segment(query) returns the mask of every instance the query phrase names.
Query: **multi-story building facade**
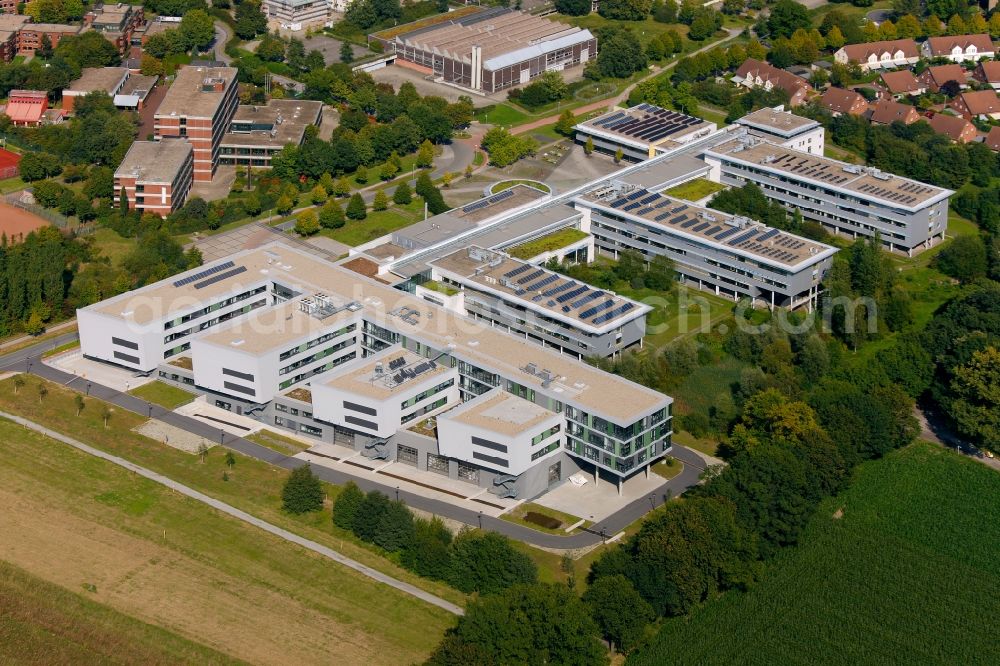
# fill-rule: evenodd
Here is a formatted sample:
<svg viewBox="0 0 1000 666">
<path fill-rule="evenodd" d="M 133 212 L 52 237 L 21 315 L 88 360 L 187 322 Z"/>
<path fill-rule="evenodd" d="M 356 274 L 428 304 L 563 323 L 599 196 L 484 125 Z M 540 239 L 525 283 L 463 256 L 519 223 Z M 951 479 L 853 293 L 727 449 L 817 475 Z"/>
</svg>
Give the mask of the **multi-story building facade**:
<svg viewBox="0 0 1000 666">
<path fill-rule="evenodd" d="M 736 121 L 737 125 L 747 128 L 748 133 L 792 149 L 816 155 L 822 155 L 825 147 L 825 130 L 822 124 L 814 120 L 786 112 L 782 107 L 769 108 L 765 107 L 746 115 Z"/>
<path fill-rule="evenodd" d="M 539 344 L 556 348 L 565 353 L 581 357 L 602 357 L 614 355 L 634 345 L 640 345 L 645 331 L 645 319 L 650 307 L 601 289 L 594 288 L 532 264 L 475 246 L 470 246 L 430 262 L 432 278 L 457 290 L 452 297 L 438 293 L 425 296 L 425 300 L 437 298 L 447 307 L 530 339 Z"/>
<path fill-rule="evenodd" d="M 738 187 L 750 182 L 759 185 L 767 197 L 781 203 L 791 210 L 798 209 L 805 218 L 818 222 L 834 233 L 857 237 L 878 235 L 887 249 L 912 255 L 943 239 L 947 227 L 948 201 L 952 191 L 873 169 L 841 162 L 818 155 L 807 154 L 749 136 L 732 138 L 705 151 L 704 159 L 713 169 L 713 180 Z"/>
<path fill-rule="evenodd" d="M 88 12 L 84 18 L 84 23 L 94 30 L 99 32 L 115 45 L 122 55 L 127 53 L 132 43 L 133 35 L 144 23 L 144 9 L 142 5 L 133 5 L 122 3 L 115 4 L 105 4 Z"/>
<path fill-rule="evenodd" d="M 204 67 L 188 66 L 179 70 L 173 83 L 168 90 L 154 116 L 154 133 L 157 139 L 176 137 L 184 138 L 192 144 L 194 156 L 194 181 L 199 182 L 211 181 L 220 158 L 223 136 L 229 129 L 238 106 L 237 69 L 229 67 Z"/>
<path fill-rule="evenodd" d="M 168 139 L 159 142 L 147 141 L 135 141 L 114 174 L 114 198 L 116 205 L 120 206 L 124 195 L 130 207 L 143 213 L 153 213 L 163 217 L 182 206 L 192 185 L 193 171 L 193 149 L 187 141 Z"/>
<path fill-rule="evenodd" d="M 346 446 L 373 458 L 398 461 L 474 483 L 499 495 L 532 497 L 581 469 L 618 483 L 650 465 L 669 451 L 671 430 L 670 398 L 516 335 L 470 319 L 282 243 L 273 243 L 78 310 L 81 344 L 84 355 L 197 388 L 214 404 L 323 441 Z M 448 416 L 448 411 L 462 404 L 467 410 Z"/>
<path fill-rule="evenodd" d="M 18 53 L 22 55 L 33 55 L 42 45 L 46 37 L 53 49 L 57 47 L 62 38 L 79 35 L 85 28 L 81 25 L 52 24 L 27 22 L 18 31 Z"/>
<path fill-rule="evenodd" d="M 586 145 L 589 141 L 597 152 L 614 155 L 620 150 L 624 159 L 631 161 L 644 161 L 687 142 L 710 135 L 717 130 L 717 124 L 678 112 L 643 103 L 625 110 L 615 110 L 578 124 L 574 127 L 576 144 Z"/>
<path fill-rule="evenodd" d="M 590 31 L 526 13 L 500 7 L 491 7 L 470 13 L 466 12 L 451 20 L 423 25 L 418 22 L 410 29 L 395 29 L 387 36 L 369 35 L 369 42 L 379 42 L 386 53 L 393 53 L 411 68 L 441 78 L 446 82 L 469 89 L 489 93 L 524 85 L 547 71 L 559 71 L 577 65 L 584 64 L 597 56 L 597 39 Z"/>
<path fill-rule="evenodd" d="M 222 138 L 219 160 L 220 164 L 246 165 L 256 167 L 269 167 L 272 156 L 287 145 L 301 145 L 304 140 L 305 130 L 309 125 L 320 126 L 322 119 L 322 102 L 305 100 L 272 100 L 265 105 L 239 105 L 228 129 Z"/>
<path fill-rule="evenodd" d="M 757 305 L 788 308 L 814 307 L 820 292 L 820 284 L 837 250 L 833 247 L 771 228 L 750 219 L 696 206 L 662 194 L 663 187 L 655 181 L 670 176 L 669 163 L 653 163 L 624 177 L 603 183 L 575 197 L 574 204 L 584 215 L 582 228 L 591 234 L 599 253 L 615 258 L 624 250 L 636 250 L 648 261 L 659 255 L 671 258 L 681 282 L 734 299 L 749 298 Z"/>
<path fill-rule="evenodd" d="M 286 27 L 296 26 L 292 29 L 299 29 L 305 25 L 325 24 L 330 18 L 331 6 L 330 0 L 267 0 L 262 3 L 261 9 L 270 20 L 276 21 Z"/>
</svg>

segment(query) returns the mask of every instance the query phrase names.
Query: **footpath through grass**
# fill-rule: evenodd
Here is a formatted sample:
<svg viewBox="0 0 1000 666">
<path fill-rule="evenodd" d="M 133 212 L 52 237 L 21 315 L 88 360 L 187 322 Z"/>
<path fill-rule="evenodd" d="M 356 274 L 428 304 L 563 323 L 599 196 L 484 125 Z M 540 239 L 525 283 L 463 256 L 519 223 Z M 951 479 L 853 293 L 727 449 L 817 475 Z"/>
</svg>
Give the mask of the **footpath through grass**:
<svg viewBox="0 0 1000 666">
<path fill-rule="evenodd" d="M 0 533 L 15 537 L 0 540 L 0 558 L 66 589 L 86 591 L 93 599 L 116 610 L 252 663 L 329 663 L 332 648 L 343 663 L 412 663 L 426 656 L 452 620 L 447 613 L 366 578 L 331 561 L 116 466 L 8 422 L 0 420 L 0 506 Z M 238 464 L 231 474 L 233 485 L 245 483 L 247 465 Z M 93 426 L 83 423 L 72 434 L 82 439 Z M 205 469 L 221 470 L 220 460 L 210 460 Z"/>
<path fill-rule="evenodd" d="M 413 584 L 459 605 L 464 605 L 465 595 L 444 584 L 419 577 L 389 560 L 375 546 L 360 542 L 354 535 L 333 526 L 329 501 L 323 511 L 294 517 L 281 510 L 281 489 L 289 472 L 235 452 L 237 464 L 228 471 L 224 462 L 227 449 L 213 446 L 203 464 L 197 455 L 188 454 L 131 431 L 145 421 L 144 417 L 113 406 L 108 429 L 104 427 L 103 408 L 106 403 L 86 397 L 84 412 L 77 418 L 73 390 L 51 382 L 44 382 L 49 392 L 41 401 L 37 390 L 38 377 L 26 377 L 27 384 L 16 395 L 11 378 L 0 381 L 0 409 L 28 418 L 101 449 L 158 472 L 274 524 L 330 547 L 373 568 Z M 326 485 L 325 489 L 330 502 L 339 494 L 340 486 Z M 222 478 L 225 470 L 229 480 Z"/>
<path fill-rule="evenodd" d="M 50 583 L 6 562 L 0 562 L 0 653 L 13 656 L 26 663 L 71 664 L 111 663 L 125 654 L 132 663 L 164 666 L 181 663 L 219 664 L 242 663 L 228 656 L 169 631 L 125 615 L 84 595 L 94 596 L 82 590 L 73 592 Z"/>
<path fill-rule="evenodd" d="M 766 566 L 761 581 L 745 593 L 730 593 L 704 606 L 689 618 L 670 619 L 650 645 L 628 660 L 630 665 L 661 664 L 666 654 L 673 663 L 726 664 L 852 664 L 996 664 L 996 619 L 1000 611 L 1000 577 L 996 557 L 1000 549 L 1000 474 L 982 464 L 923 441 L 859 468 L 848 491 L 821 504 L 799 547 L 787 550 Z"/>
</svg>

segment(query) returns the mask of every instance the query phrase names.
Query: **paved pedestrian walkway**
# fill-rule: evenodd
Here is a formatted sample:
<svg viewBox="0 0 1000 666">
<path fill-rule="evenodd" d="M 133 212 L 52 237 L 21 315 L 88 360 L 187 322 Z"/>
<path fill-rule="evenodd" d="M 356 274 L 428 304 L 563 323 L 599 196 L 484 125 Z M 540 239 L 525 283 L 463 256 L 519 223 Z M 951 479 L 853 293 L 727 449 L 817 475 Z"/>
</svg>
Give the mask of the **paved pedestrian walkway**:
<svg viewBox="0 0 1000 666">
<path fill-rule="evenodd" d="M 394 578 L 347 557 L 323 545 L 283 529 L 153 471 L 121 458 L 99 450 L 27 419 L 0 411 L 0 416 L 96 457 L 108 461 L 214 508 L 230 516 L 319 554 L 356 571 L 363 575 L 457 615 L 465 614 L 462 608 L 412 585 Z"/>
</svg>

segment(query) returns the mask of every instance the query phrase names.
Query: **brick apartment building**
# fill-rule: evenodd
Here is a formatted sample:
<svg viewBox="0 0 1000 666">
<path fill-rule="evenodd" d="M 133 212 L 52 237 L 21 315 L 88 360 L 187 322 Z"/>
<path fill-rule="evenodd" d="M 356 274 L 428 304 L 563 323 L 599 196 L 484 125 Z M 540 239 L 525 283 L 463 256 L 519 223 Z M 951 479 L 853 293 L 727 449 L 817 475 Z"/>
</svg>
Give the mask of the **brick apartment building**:
<svg viewBox="0 0 1000 666">
<path fill-rule="evenodd" d="M 115 205 L 120 206 L 123 191 L 131 209 L 165 216 L 182 206 L 192 185 L 194 163 L 192 145 L 187 141 L 176 139 L 168 139 L 160 141 L 135 141 L 114 174 Z"/>
<path fill-rule="evenodd" d="M 43 39 L 47 35 L 52 48 L 57 47 L 60 40 L 68 36 L 74 36 L 80 34 L 85 28 L 81 25 L 36 23 L 27 22 L 21 28 L 18 35 L 18 52 L 25 55 L 32 54 L 41 47 Z"/>
<path fill-rule="evenodd" d="M 84 18 L 84 24 L 101 33 L 116 46 L 121 54 L 126 54 L 131 46 L 133 34 L 144 25 L 144 9 L 142 5 L 116 4 L 106 4 L 99 8 L 89 11 Z"/>
<path fill-rule="evenodd" d="M 176 137 L 186 138 L 193 146 L 194 180 L 201 182 L 211 181 L 219 161 L 220 147 L 223 136 L 229 129 L 238 106 L 237 69 L 229 67 L 205 67 L 187 66 L 178 71 L 175 81 L 168 90 L 154 117 L 154 134 L 157 139 Z"/>
</svg>

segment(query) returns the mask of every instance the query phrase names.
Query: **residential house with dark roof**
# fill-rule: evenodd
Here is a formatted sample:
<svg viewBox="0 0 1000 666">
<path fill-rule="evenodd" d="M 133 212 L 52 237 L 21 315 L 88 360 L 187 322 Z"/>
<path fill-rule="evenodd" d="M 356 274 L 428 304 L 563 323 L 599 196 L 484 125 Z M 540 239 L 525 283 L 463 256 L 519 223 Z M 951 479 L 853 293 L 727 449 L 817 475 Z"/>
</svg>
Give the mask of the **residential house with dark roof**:
<svg viewBox="0 0 1000 666">
<path fill-rule="evenodd" d="M 870 119 L 872 123 L 886 125 L 898 121 L 908 125 L 918 121 L 921 117 L 916 108 L 911 105 L 900 103 L 887 98 L 883 98 L 873 105 L 871 111 Z"/>
<path fill-rule="evenodd" d="M 1000 61 L 984 61 L 979 63 L 973 75 L 980 82 L 985 83 L 996 89 L 1000 89 Z"/>
<path fill-rule="evenodd" d="M 830 111 L 834 116 L 838 116 L 842 114 L 857 115 L 861 115 L 868 110 L 868 103 L 863 96 L 853 90 L 835 87 L 830 87 L 822 96 L 820 103 L 822 107 Z"/>
<path fill-rule="evenodd" d="M 845 45 L 835 52 L 834 57 L 835 61 L 842 64 L 853 62 L 857 63 L 863 71 L 884 68 L 905 67 L 915 64 L 919 58 L 920 52 L 919 47 L 913 39 L 898 39 L 866 43 Z"/>
<path fill-rule="evenodd" d="M 919 75 L 918 80 L 922 83 L 926 85 L 931 92 L 938 92 L 943 85 L 950 81 L 955 81 L 959 84 L 960 88 L 964 89 L 968 87 L 966 71 L 960 66 L 955 64 L 928 67 L 924 72 Z"/>
<path fill-rule="evenodd" d="M 802 104 L 813 90 L 812 86 L 804 79 L 784 70 L 776 68 L 768 63 L 749 58 L 740 67 L 732 78 L 736 84 L 749 88 L 761 87 L 767 90 L 778 88 L 783 90 L 790 96 L 789 106 L 793 107 Z"/>
<path fill-rule="evenodd" d="M 921 48 L 922 55 L 927 58 L 946 58 L 956 63 L 977 61 L 983 58 L 993 58 L 995 54 L 995 47 L 990 36 L 986 34 L 979 34 L 975 35 L 966 35 L 929 37 L 923 44 Z"/>
<path fill-rule="evenodd" d="M 946 136 L 952 140 L 959 143 L 967 143 L 974 140 L 977 135 L 977 131 L 974 125 L 966 119 L 942 113 L 937 113 L 929 121 L 930 125 L 935 132 Z"/>
<path fill-rule="evenodd" d="M 1000 119 L 1000 98 L 994 89 L 976 91 L 966 91 L 960 94 L 951 102 L 950 107 L 967 119 L 979 119 L 983 120 Z"/>
<path fill-rule="evenodd" d="M 899 71 L 884 72 L 880 75 L 885 87 L 892 96 L 898 98 L 911 95 L 919 95 L 924 94 L 927 90 L 927 85 L 919 81 L 910 70 L 897 70 Z"/>
</svg>

